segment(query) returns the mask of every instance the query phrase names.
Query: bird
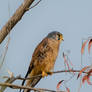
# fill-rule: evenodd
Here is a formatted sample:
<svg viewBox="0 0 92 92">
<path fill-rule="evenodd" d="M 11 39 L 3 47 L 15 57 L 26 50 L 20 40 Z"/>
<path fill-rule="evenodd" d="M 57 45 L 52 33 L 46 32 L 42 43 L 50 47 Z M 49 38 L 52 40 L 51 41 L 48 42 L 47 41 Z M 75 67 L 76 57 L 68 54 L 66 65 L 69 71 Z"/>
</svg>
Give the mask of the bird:
<svg viewBox="0 0 92 92">
<path fill-rule="evenodd" d="M 55 62 L 58 55 L 60 45 L 63 40 L 64 40 L 63 35 L 63 34 L 57 31 L 53 31 L 49 33 L 48 34 L 37 46 L 33 53 L 32 57 L 27 73 L 26 72 L 25 78 L 30 78 L 32 79 L 28 80 L 23 80 L 22 85 L 23 86 L 24 84 L 29 87 L 35 87 L 36 84 L 44 77 L 48 75 L 48 71 L 50 73 L 54 68 Z M 24 89 L 23 92 L 29 92 L 32 90 L 26 89 Z M 33 76 L 35 76 L 39 75 L 39 74 L 43 75 L 41 76 L 31 78 Z M 25 83 L 26 81 L 26 85 Z M 20 91 L 21 92 L 21 88 Z"/>
</svg>

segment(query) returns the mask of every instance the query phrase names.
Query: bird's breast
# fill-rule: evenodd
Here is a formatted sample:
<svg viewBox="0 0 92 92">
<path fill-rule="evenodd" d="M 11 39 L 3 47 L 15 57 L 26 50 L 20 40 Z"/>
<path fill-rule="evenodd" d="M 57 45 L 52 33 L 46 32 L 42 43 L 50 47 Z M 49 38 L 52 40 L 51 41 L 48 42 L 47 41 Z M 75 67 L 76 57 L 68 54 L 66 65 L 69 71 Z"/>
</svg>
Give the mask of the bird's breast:
<svg viewBox="0 0 92 92">
<path fill-rule="evenodd" d="M 36 69 L 35 74 L 37 72 L 38 73 L 43 71 L 47 72 L 51 72 L 49 71 L 54 68 L 54 65 L 58 54 L 59 46 L 58 42 L 57 41 L 53 41 L 48 39 L 49 40 L 45 40 L 40 43 L 37 48 L 37 51 L 36 49 L 33 56 L 34 66 L 36 68 L 35 71 Z"/>
<path fill-rule="evenodd" d="M 45 54 L 44 58 L 45 57 L 41 62 L 41 68 L 42 72 L 43 70 L 47 72 L 48 72 L 54 68 L 54 66 L 58 53 L 58 48 L 59 50 L 58 43 L 52 42 L 48 42 L 47 51 L 45 51 L 44 56 Z"/>
</svg>

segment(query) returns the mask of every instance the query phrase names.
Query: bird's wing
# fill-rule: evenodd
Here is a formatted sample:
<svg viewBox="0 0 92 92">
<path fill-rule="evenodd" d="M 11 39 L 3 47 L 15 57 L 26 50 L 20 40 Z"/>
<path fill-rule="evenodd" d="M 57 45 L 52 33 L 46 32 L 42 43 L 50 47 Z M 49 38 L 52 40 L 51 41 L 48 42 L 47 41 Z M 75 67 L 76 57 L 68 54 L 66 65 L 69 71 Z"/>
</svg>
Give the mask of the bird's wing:
<svg viewBox="0 0 92 92">
<path fill-rule="evenodd" d="M 26 72 L 25 78 L 27 78 L 28 74 L 32 71 L 32 67 L 29 67 L 27 73 Z M 25 82 L 25 80 L 23 80 L 22 85 L 23 86 Z"/>
<path fill-rule="evenodd" d="M 32 59 L 30 65 L 30 67 L 33 63 L 34 68 L 36 66 L 38 61 L 41 62 L 39 61 L 44 61 L 44 60 L 46 57 L 47 52 L 49 51 L 48 40 L 47 38 L 46 38 L 42 40 L 40 44 L 39 42 L 39 44 L 36 48 L 32 56 Z M 36 65 L 35 66 L 35 64 L 36 64 Z"/>
<path fill-rule="evenodd" d="M 32 59 L 29 67 L 27 72 L 25 76 L 26 79 L 27 77 L 31 72 L 32 70 L 35 66 L 34 64 L 38 61 L 35 61 L 36 58 L 40 59 L 44 59 L 44 55 L 42 55 L 42 52 L 44 52 L 48 43 L 48 40 L 47 42 L 48 39 L 45 39 L 41 41 L 41 42 L 36 48 L 32 56 Z M 41 78 L 42 77 L 38 77 L 35 79 L 34 80 L 31 85 L 33 87 L 38 83 Z M 23 86 L 26 80 L 23 80 L 22 85 Z M 20 91 L 21 92 L 21 88 Z"/>
</svg>

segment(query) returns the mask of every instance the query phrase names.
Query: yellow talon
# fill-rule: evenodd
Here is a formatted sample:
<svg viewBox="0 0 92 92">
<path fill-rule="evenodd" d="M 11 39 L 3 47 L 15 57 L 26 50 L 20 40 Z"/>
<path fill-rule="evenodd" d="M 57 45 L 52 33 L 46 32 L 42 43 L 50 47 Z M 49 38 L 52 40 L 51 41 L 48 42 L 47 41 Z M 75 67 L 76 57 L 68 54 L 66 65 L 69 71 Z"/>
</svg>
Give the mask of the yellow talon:
<svg viewBox="0 0 92 92">
<path fill-rule="evenodd" d="M 42 77 L 48 76 L 48 74 L 47 73 L 43 71 L 42 73 Z"/>
</svg>

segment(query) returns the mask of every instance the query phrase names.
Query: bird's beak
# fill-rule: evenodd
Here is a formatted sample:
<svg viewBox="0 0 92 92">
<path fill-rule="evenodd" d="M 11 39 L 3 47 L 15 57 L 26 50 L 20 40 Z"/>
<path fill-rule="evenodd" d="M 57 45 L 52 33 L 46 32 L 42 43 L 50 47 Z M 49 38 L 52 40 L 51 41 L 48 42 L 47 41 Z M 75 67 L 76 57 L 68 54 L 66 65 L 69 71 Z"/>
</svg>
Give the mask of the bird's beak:
<svg viewBox="0 0 92 92">
<path fill-rule="evenodd" d="M 64 38 L 62 38 L 62 41 L 64 41 Z"/>
</svg>

